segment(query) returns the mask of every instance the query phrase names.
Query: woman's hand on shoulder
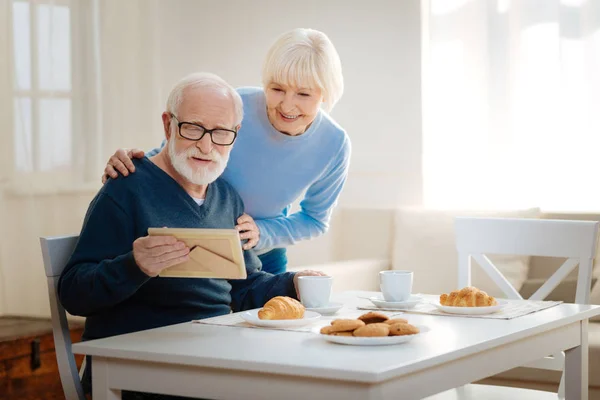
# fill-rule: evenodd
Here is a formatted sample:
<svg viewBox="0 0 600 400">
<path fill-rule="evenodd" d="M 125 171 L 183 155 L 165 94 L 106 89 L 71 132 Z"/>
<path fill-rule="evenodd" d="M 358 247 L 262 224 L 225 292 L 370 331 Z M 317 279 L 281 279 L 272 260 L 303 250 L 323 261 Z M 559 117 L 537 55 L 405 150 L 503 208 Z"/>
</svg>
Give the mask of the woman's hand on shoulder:
<svg viewBox="0 0 600 400">
<path fill-rule="evenodd" d="M 240 239 L 248 239 L 248 241 L 243 245 L 243 249 L 246 250 L 250 249 L 256 246 L 260 238 L 260 233 L 259 229 L 254 220 L 249 214 L 243 213 L 237 220 L 237 224 L 235 228 L 240 232 Z"/>
<path fill-rule="evenodd" d="M 115 179 L 120 175 L 127 176 L 131 173 L 135 172 L 135 167 L 132 161 L 133 158 L 143 158 L 145 154 L 143 150 L 137 149 L 118 149 L 109 159 L 106 165 L 102 179 L 103 185 L 109 177 Z"/>
</svg>

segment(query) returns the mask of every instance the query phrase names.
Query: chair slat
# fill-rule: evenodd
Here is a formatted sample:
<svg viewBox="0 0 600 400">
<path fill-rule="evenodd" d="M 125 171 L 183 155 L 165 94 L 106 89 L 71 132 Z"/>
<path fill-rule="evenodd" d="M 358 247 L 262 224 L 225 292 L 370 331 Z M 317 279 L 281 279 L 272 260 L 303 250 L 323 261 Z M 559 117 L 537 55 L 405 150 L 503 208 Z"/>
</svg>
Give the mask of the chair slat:
<svg viewBox="0 0 600 400">
<path fill-rule="evenodd" d="M 72 236 L 49 237 L 44 237 L 40 238 L 45 270 L 47 277 L 53 276 L 57 277 L 61 274 L 76 246 L 78 239 L 78 235 L 70 235 Z"/>
<path fill-rule="evenodd" d="M 489 218 L 457 217 L 455 221 L 456 242 L 458 250 L 470 253 L 497 254 L 505 254 L 570 258 L 594 258 L 597 243 L 598 221 L 579 221 L 507 218 Z M 507 249 L 511 249 L 511 253 L 506 253 Z"/>
<path fill-rule="evenodd" d="M 61 381 L 66 400 L 85 400 L 84 394 L 72 349 L 72 344 L 65 310 L 60 303 L 58 297 L 58 284 L 59 278 L 75 248 L 79 236 L 65 236 L 61 237 L 41 237 L 40 241 L 47 280 L 56 357 Z"/>
<path fill-rule="evenodd" d="M 483 254 L 473 254 L 472 256 L 475 261 L 479 264 L 498 286 L 507 296 L 507 298 L 510 298 L 519 300 L 523 299 L 521 295 L 503 275 L 489 259 L 488 257 Z"/>
</svg>

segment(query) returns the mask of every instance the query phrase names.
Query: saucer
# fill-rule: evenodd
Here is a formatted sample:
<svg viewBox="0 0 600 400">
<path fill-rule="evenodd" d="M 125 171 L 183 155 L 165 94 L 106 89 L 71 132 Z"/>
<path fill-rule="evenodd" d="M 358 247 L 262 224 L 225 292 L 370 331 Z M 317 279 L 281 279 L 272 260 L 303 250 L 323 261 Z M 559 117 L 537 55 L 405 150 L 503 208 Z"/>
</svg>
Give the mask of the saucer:
<svg viewBox="0 0 600 400">
<path fill-rule="evenodd" d="M 409 309 L 415 307 L 419 303 L 423 301 L 421 297 L 417 295 L 411 295 L 407 300 L 399 302 L 390 302 L 386 301 L 380 296 L 366 298 L 370 301 L 376 306 L 381 308 L 398 309 Z"/>
<path fill-rule="evenodd" d="M 311 308 L 306 308 L 306 310 L 316 312 L 322 315 L 330 315 L 334 314 L 343 307 L 343 303 L 330 302 L 327 306 L 323 307 Z"/>
</svg>

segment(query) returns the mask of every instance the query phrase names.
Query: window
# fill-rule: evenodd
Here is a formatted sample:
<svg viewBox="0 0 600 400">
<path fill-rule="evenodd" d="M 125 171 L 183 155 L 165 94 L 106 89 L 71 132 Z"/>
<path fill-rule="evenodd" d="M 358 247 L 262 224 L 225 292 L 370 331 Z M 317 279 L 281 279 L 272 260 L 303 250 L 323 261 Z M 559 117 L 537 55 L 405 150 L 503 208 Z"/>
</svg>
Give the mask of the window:
<svg viewBox="0 0 600 400">
<path fill-rule="evenodd" d="M 72 137 L 73 129 L 72 48 L 71 12 L 70 0 L 12 0 L 12 21 L 13 81 L 14 85 L 13 102 L 14 121 L 13 126 L 13 167 L 17 174 L 59 173 L 69 171 L 72 165 L 73 145 Z"/>
<path fill-rule="evenodd" d="M 425 84 L 423 153 L 424 201 L 426 206 L 448 208 L 517 208 L 535 206 L 553 210 L 597 210 L 600 206 L 600 186 L 594 183 L 598 180 L 597 156 L 600 143 L 600 115 L 597 111 L 600 100 L 600 2 L 579 0 L 536 0 L 520 1 L 498 0 L 425 0 L 427 24 L 424 69 Z"/>
</svg>

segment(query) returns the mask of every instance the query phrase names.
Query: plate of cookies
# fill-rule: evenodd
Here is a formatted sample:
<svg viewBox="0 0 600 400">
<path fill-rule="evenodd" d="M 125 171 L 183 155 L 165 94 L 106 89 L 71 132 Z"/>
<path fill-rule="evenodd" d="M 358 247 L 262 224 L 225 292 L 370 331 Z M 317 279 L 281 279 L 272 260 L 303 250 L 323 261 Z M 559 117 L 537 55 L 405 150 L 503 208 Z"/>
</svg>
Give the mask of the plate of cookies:
<svg viewBox="0 0 600 400">
<path fill-rule="evenodd" d="M 271 299 L 260 309 L 254 309 L 240 313 L 240 317 L 249 323 L 256 326 L 276 328 L 283 328 L 303 326 L 315 321 L 321 318 L 321 314 L 311 311 L 306 310 L 304 306 L 298 301 L 292 298 L 285 296 L 278 296 Z"/>
<path fill-rule="evenodd" d="M 509 303 L 505 300 L 498 299 L 475 287 L 469 286 L 462 289 L 454 291 L 448 294 L 445 293 L 440 295 L 439 302 L 433 302 L 432 304 L 441 311 L 448 313 L 462 315 L 483 315 L 498 312 Z"/>
<path fill-rule="evenodd" d="M 323 327 L 320 331 L 320 336 L 327 341 L 340 344 L 353 345 L 359 345 L 363 346 L 368 345 L 374 346 L 398 344 L 407 342 L 430 330 L 429 328 L 410 324 L 407 319 L 399 318 L 390 318 L 386 315 L 380 312 L 370 312 L 360 316 L 356 319 L 337 319 L 332 321 L 330 325 Z"/>
</svg>

